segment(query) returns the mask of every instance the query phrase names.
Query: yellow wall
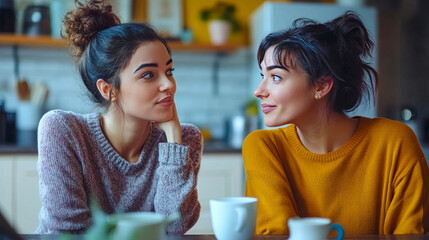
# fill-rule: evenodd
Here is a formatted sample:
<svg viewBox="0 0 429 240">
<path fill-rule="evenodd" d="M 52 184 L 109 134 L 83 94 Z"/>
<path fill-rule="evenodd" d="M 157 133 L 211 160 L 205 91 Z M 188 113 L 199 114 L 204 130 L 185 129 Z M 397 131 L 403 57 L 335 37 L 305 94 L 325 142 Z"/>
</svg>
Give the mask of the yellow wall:
<svg viewBox="0 0 429 240">
<path fill-rule="evenodd" d="M 133 0 L 132 9 L 132 20 L 135 22 L 145 22 L 146 20 L 146 0 Z"/>
<path fill-rule="evenodd" d="M 201 9 L 213 6 L 218 0 L 185 0 L 186 13 L 185 22 L 186 26 L 194 32 L 194 36 L 195 42 L 202 43 L 210 43 L 209 35 L 207 27 L 207 22 L 201 21 L 199 14 Z M 242 25 L 242 31 L 232 34 L 230 38 L 230 43 L 242 44 L 248 44 L 249 27 L 248 24 L 249 18 L 252 12 L 265 1 L 262 0 L 223 0 L 226 2 L 234 3 L 236 7 L 236 16 L 238 20 Z"/>
<path fill-rule="evenodd" d="M 210 43 L 209 34 L 207 28 L 207 22 L 203 22 L 200 18 L 200 13 L 201 9 L 213 6 L 218 0 L 182 0 L 184 14 L 183 25 L 194 32 L 194 41 L 198 43 Z M 241 44 L 248 45 L 249 41 L 249 20 L 250 16 L 265 0 L 219 0 L 223 2 L 233 3 L 236 7 L 236 16 L 238 20 L 242 25 L 242 29 L 240 32 L 232 34 L 229 42 L 235 44 Z M 134 15 L 133 19 L 137 21 L 144 21 L 147 14 L 144 13 L 145 9 L 145 5 L 148 0 L 134 0 Z M 332 3 L 336 0 L 321 0 L 312 2 L 322 2 Z M 282 0 L 287 2 L 293 0 Z M 280 0 L 271 0 L 274 1 L 282 1 Z M 306 0 L 301 0 L 302 2 Z M 307 0 L 306 2 L 311 2 Z"/>
</svg>

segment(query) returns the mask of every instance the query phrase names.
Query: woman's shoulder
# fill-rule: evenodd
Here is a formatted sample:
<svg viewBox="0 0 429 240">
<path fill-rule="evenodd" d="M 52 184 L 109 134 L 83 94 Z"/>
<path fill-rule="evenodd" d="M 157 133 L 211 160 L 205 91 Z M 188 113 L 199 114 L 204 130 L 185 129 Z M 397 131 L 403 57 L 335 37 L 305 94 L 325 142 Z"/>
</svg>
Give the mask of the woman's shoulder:
<svg viewBox="0 0 429 240">
<path fill-rule="evenodd" d="M 86 138 L 79 138 L 78 136 L 82 135 L 85 130 L 85 115 L 73 113 L 68 111 L 58 110 L 51 110 L 43 115 L 39 123 L 38 133 L 39 147 L 39 151 L 45 151 L 46 149 L 53 148 L 53 146 L 58 149 L 62 149 L 66 148 L 70 151 L 71 148 L 79 148 L 77 139 L 88 139 Z"/>
<path fill-rule="evenodd" d="M 372 122 L 372 124 L 378 125 L 381 126 L 406 126 L 405 124 L 399 121 L 386 118 L 382 117 L 369 118 L 361 117 L 363 119 L 367 119 Z"/>
<path fill-rule="evenodd" d="M 78 121 L 81 119 L 83 119 L 83 115 L 74 113 L 74 112 L 55 109 L 57 110 L 51 110 L 44 114 L 42 118 L 41 117 L 41 122 L 48 122 L 54 124 L 63 123 L 73 121 Z"/>
<path fill-rule="evenodd" d="M 273 136 L 273 132 L 276 130 L 268 129 L 259 129 L 249 133 L 246 137 L 246 139 L 254 139 L 265 138 L 269 138 Z"/>
<path fill-rule="evenodd" d="M 39 131 L 45 132 L 47 128 L 53 131 L 57 131 L 61 130 L 65 131 L 68 130 L 73 131 L 71 130 L 77 129 L 81 130 L 87 128 L 88 122 L 88 114 L 80 114 L 69 111 L 59 110 L 51 110 L 44 114 L 39 123 Z"/>
<path fill-rule="evenodd" d="M 370 123 L 369 131 L 371 135 L 370 138 L 372 139 L 371 144 L 381 151 L 385 148 L 389 156 L 394 156 L 391 163 L 399 174 L 398 176 L 403 176 L 408 173 L 419 162 L 424 165 L 426 164 L 426 160 L 418 139 L 413 130 L 405 124 L 399 121 L 383 118 L 372 118 L 374 119 L 369 119 Z"/>
<path fill-rule="evenodd" d="M 385 118 L 378 118 L 368 119 L 368 118 L 363 120 L 370 123 L 369 126 L 368 135 L 369 139 L 373 139 L 372 142 L 374 144 L 389 145 L 394 149 L 400 150 L 407 154 L 420 156 L 423 155 L 418 138 L 412 129 L 408 126 L 402 122 Z"/>
<path fill-rule="evenodd" d="M 411 128 L 405 124 L 399 121 L 380 117 L 374 118 L 367 118 L 361 117 L 364 121 L 369 122 L 369 128 L 371 133 L 381 135 L 385 135 L 398 137 L 405 138 L 415 138 L 415 134 Z"/>
<path fill-rule="evenodd" d="M 294 131 L 294 125 L 288 125 L 288 126 L 280 128 L 272 129 L 262 129 L 256 130 L 250 133 L 246 136 L 245 140 L 251 141 L 256 140 L 262 140 L 262 139 L 266 140 L 271 139 L 275 139 L 280 137 L 285 136 L 286 133 L 290 131 Z"/>
<path fill-rule="evenodd" d="M 289 139 L 289 132 L 294 130 L 294 125 L 290 125 L 282 128 L 270 129 L 262 129 L 254 131 L 248 134 L 244 140 L 242 149 L 243 153 L 246 152 L 253 152 L 258 149 L 263 151 L 263 149 L 276 149 L 281 146 L 283 148 L 288 145 Z"/>
</svg>

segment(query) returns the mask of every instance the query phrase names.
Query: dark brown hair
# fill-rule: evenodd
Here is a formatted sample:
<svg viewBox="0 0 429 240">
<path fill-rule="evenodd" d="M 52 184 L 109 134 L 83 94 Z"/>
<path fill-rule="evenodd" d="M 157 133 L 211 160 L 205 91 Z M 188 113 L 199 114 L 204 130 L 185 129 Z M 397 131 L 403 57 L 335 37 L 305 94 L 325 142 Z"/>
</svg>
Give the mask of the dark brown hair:
<svg viewBox="0 0 429 240">
<path fill-rule="evenodd" d="M 348 11 L 343 15 L 329 22 L 322 24 L 310 19 L 303 18 L 295 20 L 292 27 L 289 29 L 269 34 L 261 43 L 258 50 L 258 63 L 261 64 L 268 48 L 275 45 L 274 54 L 277 62 L 287 68 L 293 68 L 297 65 L 305 71 L 311 85 L 317 85 L 322 77 L 329 76 L 334 80 L 333 86 L 328 96 L 329 107 L 334 111 L 344 113 L 352 111 L 358 107 L 361 102 L 364 95 L 369 98 L 375 94 L 378 81 L 378 75 L 374 68 L 364 61 L 364 57 L 371 57 L 371 52 L 373 44 L 369 37 L 369 33 L 360 19 L 354 12 Z M 288 65 L 286 58 L 290 58 L 293 61 Z M 365 76 L 369 76 L 369 84 L 366 83 Z"/>
<path fill-rule="evenodd" d="M 137 48 L 146 42 L 159 41 L 164 45 L 171 56 L 170 50 L 165 40 L 156 33 L 154 29 L 147 25 L 139 23 L 125 23 L 121 24 L 119 19 L 112 11 L 112 6 L 106 4 L 101 0 L 92 0 L 83 4 L 76 0 L 76 9 L 67 12 L 63 21 L 62 37 L 67 41 L 71 49 L 70 52 L 77 59 L 78 68 L 84 84 L 90 93 L 91 100 L 99 104 L 105 106 L 111 103 L 102 97 L 97 88 L 96 82 L 99 78 L 113 85 L 114 89 L 120 89 L 120 80 L 119 76 L 120 72 L 128 63 Z"/>
</svg>

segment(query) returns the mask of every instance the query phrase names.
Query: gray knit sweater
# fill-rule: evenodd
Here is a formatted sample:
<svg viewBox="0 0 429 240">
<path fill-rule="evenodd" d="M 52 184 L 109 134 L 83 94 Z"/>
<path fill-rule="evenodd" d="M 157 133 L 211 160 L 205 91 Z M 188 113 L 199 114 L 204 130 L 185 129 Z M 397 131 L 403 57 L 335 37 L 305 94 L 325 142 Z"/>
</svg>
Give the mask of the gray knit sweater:
<svg viewBox="0 0 429 240">
<path fill-rule="evenodd" d="M 200 206 L 198 199 L 196 187 L 202 149 L 202 140 L 200 131 L 195 126 L 187 124 L 182 125 L 182 145 L 166 142 L 166 137 L 163 131 L 152 124 L 149 135 L 144 145 L 138 162 L 130 163 L 123 159 L 111 145 L 102 131 L 100 123 L 101 115 L 97 113 L 82 115 L 59 110 L 54 110 L 45 114 L 39 123 L 38 138 L 38 148 L 39 154 L 38 165 L 40 193 L 42 207 L 39 216 L 39 226 L 35 233 L 44 234 L 64 232 L 77 233 L 84 233 L 92 223 L 91 213 L 89 207 L 90 197 L 94 198 L 104 212 L 108 214 L 120 212 L 147 211 L 156 212 L 166 215 L 179 211 L 182 218 L 168 227 L 168 233 L 184 233 L 192 227 L 199 218 Z"/>
</svg>

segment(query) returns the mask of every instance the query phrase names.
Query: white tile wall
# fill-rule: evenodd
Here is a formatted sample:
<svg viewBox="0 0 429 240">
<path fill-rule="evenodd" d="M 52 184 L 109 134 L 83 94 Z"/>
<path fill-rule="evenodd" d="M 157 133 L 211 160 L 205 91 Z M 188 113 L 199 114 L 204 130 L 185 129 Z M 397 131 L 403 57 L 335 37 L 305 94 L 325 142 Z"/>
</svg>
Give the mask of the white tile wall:
<svg viewBox="0 0 429 240">
<path fill-rule="evenodd" d="M 176 102 L 181 122 L 188 122 L 196 124 L 201 127 L 209 127 L 214 137 L 222 137 L 224 133 L 224 123 L 227 118 L 241 113 L 245 102 L 253 95 L 248 83 L 249 63 L 249 52 L 246 48 L 219 57 L 218 86 L 218 92 L 215 94 L 215 87 L 213 82 L 214 66 L 216 59 L 216 53 L 210 52 L 187 52 L 183 51 L 173 52 L 173 56 L 177 86 Z M 50 94 L 45 106 L 45 111 L 52 109 L 61 109 L 84 113 L 94 111 L 95 107 L 87 96 L 73 60 L 64 49 L 47 48 L 19 47 L 18 51 L 20 76 L 28 80 L 30 85 L 37 81 L 42 81 L 50 88 Z M 6 107 L 8 111 L 15 111 L 18 102 L 15 90 L 15 83 L 12 47 L 8 46 L 0 46 L 0 97 L 5 98 L 7 103 Z"/>
</svg>

